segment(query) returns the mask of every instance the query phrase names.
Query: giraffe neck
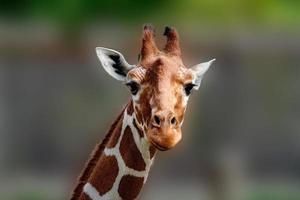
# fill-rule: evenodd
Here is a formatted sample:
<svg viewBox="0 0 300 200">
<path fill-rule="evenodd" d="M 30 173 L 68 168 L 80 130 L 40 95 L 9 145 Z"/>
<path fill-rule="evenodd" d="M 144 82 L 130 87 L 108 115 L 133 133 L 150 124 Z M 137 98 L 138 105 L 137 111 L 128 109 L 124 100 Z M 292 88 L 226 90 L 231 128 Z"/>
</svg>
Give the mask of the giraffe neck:
<svg viewBox="0 0 300 200">
<path fill-rule="evenodd" d="M 134 114 L 132 102 L 131 101 L 123 113 L 123 115 L 117 124 L 95 167 L 83 189 L 83 192 L 80 199 L 84 200 L 88 199 L 95 200 L 117 200 L 125 199 L 127 200 L 136 199 L 144 183 L 146 182 L 150 168 L 154 159 L 155 149 L 150 145 L 144 132 L 140 129 Z"/>
</svg>

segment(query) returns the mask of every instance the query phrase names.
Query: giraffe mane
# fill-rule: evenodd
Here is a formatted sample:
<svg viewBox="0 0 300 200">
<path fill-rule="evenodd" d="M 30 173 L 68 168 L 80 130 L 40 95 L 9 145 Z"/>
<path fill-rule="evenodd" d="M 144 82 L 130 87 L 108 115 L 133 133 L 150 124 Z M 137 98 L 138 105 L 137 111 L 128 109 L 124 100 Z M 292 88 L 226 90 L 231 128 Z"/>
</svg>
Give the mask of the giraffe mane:
<svg viewBox="0 0 300 200">
<path fill-rule="evenodd" d="M 78 200 L 82 192 L 84 186 L 87 182 L 95 167 L 107 144 L 110 139 L 114 129 L 122 117 L 127 106 L 128 105 L 126 105 L 121 112 L 117 118 L 112 124 L 109 129 L 105 137 L 102 141 L 102 142 L 97 144 L 90 156 L 90 157 L 86 163 L 84 168 L 78 178 L 77 184 L 72 193 L 71 198 L 70 200 Z"/>
</svg>

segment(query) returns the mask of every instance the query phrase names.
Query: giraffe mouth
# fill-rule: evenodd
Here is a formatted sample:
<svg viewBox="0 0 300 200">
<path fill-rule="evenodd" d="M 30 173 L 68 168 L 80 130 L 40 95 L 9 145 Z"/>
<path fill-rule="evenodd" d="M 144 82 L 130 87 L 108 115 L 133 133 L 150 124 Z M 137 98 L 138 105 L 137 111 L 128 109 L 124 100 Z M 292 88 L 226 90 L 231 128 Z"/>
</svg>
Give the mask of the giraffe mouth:
<svg viewBox="0 0 300 200">
<path fill-rule="evenodd" d="M 153 141 L 151 141 L 152 145 L 155 146 L 158 150 L 162 151 L 166 151 L 169 149 L 158 144 Z"/>
</svg>

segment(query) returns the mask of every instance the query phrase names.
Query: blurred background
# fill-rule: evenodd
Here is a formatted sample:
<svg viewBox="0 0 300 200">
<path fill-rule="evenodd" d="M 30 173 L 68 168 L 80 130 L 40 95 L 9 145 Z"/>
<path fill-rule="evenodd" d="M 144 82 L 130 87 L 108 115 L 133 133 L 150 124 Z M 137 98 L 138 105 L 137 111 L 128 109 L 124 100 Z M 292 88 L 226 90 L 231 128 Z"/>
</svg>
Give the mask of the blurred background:
<svg viewBox="0 0 300 200">
<path fill-rule="evenodd" d="M 176 26 L 180 34 L 185 64 L 189 66 L 214 58 L 218 61 L 212 66 L 204 79 L 199 92 L 192 93 L 183 129 L 183 140 L 175 149 L 158 154 L 147 183 L 139 199 L 150 200 L 188 199 L 193 200 L 294 200 L 300 199 L 300 51 L 300 0 L 188 0 L 184 1 L 174 0 L 139 0 L 43 0 L 0 0 L 0 199 L 11 200 L 58 200 L 67 199 L 78 175 L 95 144 L 101 141 L 109 127 L 130 97 L 127 89 L 104 72 L 95 54 L 95 46 L 102 46 L 115 49 L 123 53 L 129 63 L 136 63 L 140 49 L 142 24 L 150 22 L 157 27 L 157 43 L 161 46 L 166 42 L 162 35 L 165 25 Z"/>
</svg>

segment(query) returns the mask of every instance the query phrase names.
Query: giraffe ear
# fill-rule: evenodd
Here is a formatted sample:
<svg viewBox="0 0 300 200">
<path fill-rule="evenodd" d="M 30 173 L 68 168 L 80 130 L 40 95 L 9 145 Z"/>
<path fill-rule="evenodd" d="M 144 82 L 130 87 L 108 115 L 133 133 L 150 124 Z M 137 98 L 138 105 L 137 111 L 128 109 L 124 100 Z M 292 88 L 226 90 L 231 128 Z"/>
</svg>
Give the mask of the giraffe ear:
<svg viewBox="0 0 300 200">
<path fill-rule="evenodd" d="M 128 64 L 123 55 L 117 51 L 110 49 L 102 47 L 97 47 L 96 50 L 97 55 L 102 65 L 106 72 L 116 79 L 120 81 L 125 81 L 128 71 L 129 71 L 135 67 L 135 65 L 132 65 Z"/>
<path fill-rule="evenodd" d="M 207 70 L 208 70 L 211 65 L 216 59 L 213 59 L 207 62 L 201 63 L 196 65 L 189 69 L 193 70 L 192 71 L 194 75 L 193 85 L 194 83 L 195 85 L 195 87 L 193 87 L 197 90 L 199 89 L 203 76 Z"/>
</svg>

